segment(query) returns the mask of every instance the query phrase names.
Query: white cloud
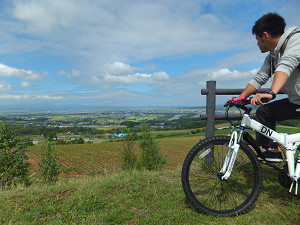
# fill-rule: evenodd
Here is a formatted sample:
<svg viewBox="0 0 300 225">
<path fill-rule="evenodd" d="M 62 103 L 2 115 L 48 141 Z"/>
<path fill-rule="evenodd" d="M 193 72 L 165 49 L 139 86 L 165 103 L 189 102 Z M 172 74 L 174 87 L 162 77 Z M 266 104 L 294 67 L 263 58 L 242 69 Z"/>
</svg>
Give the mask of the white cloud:
<svg viewBox="0 0 300 225">
<path fill-rule="evenodd" d="M 120 62 L 115 62 L 111 63 L 106 63 L 104 66 L 104 70 L 106 73 L 115 76 L 122 75 L 126 74 L 124 75 L 132 74 L 134 72 L 134 68 L 133 68 L 128 64 L 127 64 Z"/>
<path fill-rule="evenodd" d="M 5 2 L 1 12 L 0 29 L 0 53 L 5 61 L 0 64 L 0 77 L 7 77 L 7 82 L 16 82 L 14 78 L 25 80 L 20 86 L 30 86 L 32 80 L 42 80 L 38 83 L 34 83 L 34 88 L 20 89 L 27 94 L 7 96 L 7 99 L 22 99 L 39 101 L 62 100 L 62 95 L 69 101 L 97 104 L 137 104 L 145 104 L 146 100 L 153 105 L 186 105 L 190 104 L 199 105 L 200 90 L 205 87 L 206 80 L 217 79 L 217 86 L 241 87 L 252 78 L 254 71 L 236 68 L 257 68 L 263 59 L 256 46 L 255 39 L 251 34 L 251 26 L 268 4 L 270 11 L 280 10 L 283 4 L 290 21 L 299 23 L 299 14 L 295 5 L 297 0 L 292 0 L 292 4 L 284 4 L 279 1 L 273 3 L 257 0 L 253 2 L 221 0 L 197 0 L 181 1 L 157 0 L 151 1 L 145 0 L 133 1 L 127 0 L 105 1 L 83 0 L 14 0 Z M 7 66 L 15 61 L 28 64 L 29 70 Z M 143 86 L 152 91 L 150 96 L 142 92 Z M 5 83 L 2 89 L 11 90 L 14 86 Z M 61 97 L 55 97 L 52 93 L 61 91 Z M 39 73 L 40 68 L 50 73 Z M 257 5 L 258 9 L 252 11 L 253 5 Z M 70 78 L 66 83 L 66 78 Z"/>
<path fill-rule="evenodd" d="M 11 77 L 20 78 L 28 80 L 38 80 L 48 75 L 49 74 L 45 72 L 41 73 L 37 73 L 30 70 L 27 70 L 15 68 L 0 63 L 0 77 Z"/>
<path fill-rule="evenodd" d="M 212 12 L 205 12 L 203 8 L 208 2 L 191 1 L 185 2 L 178 0 L 172 2 L 166 1 L 141 1 L 129 2 L 125 0 L 114 2 L 109 1 L 65 0 L 46 0 L 42 1 L 36 0 L 15 0 L 12 10 L 15 21 L 13 25 L 19 34 L 29 34 L 40 42 L 31 43 L 32 48 L 42 50 L 45 54 L 58 55 L 73 59 L 76 66 L 80 72 L 81 78 L 77 77 L 71 81 L 83 85 L 89 85 L 91 80 L 95 81 L 103 87 L 113 84 L 133 84 L 144 83 L 157 84 L 170 79 L 167 71 L 158 72 L 140 71 L 132 65 L 138 62 L 171 56 L 182 57 L 193 54 L 210 54 L 231 49 L 244 49 L 247 36 L 243 35 L 242 41 L 233 21 L 225 17 L 220 18 Z M 75 77 L 74 73 L 61 69 L 57 75 L 69 77 Z M 31 51 L 27 48 L 19 46 L 19 51 Z M 19 35 L 20 42 L 28 40 Z"/>
<path fill-rule="evenodd" d="M 40 1 L 36 0 L 24 1 L 17 0 L 14 1 L 15 7 L 13 11 L 13 16 L 17 19 L 24 21 L 26 25 L 26 32 L 43 33 L 49 32 L 53 29 L 58 25 L 65 27 L 67 27 L 73 14 L 77 13 L 73 11 L 74 7 L 71 1 L 65 0 L 61 0 L 57 1 L 53 0 Z"/>
<path fill-rule="evenodd" d="M 255 69 L 248 71 L 242 72 L 235 70 L 230 71 L 228 68 L 223 68 L 216 71 L 210 72 L 207 74 L 208 80 L 215 80 L 219 82 L 224 81 L 234 80 L 238 79 L 251 78 L 256 74 L 258 70 L 256 69 Z"/>
<path fill-rule="evenodd" d="M 202 8 L 204 4 L 197 1 L 183 2 L 178 0 L 173 2 L 163 1 L 139 1 L 135 2 L 121 1 L 114 2 L 110 1 L 56 0 L 30 0 L 26 1 L 14 0 L 13 17 L 20 22 L 18 33 L 29 33 L 43 38 L 44 45 L 40 46 L 44 50 L 72 56 L 77 55 L 90 64 L 82 64 L 89 66 L 94 63 L 97 65 L 112 61 L 129 61 L 133 58 L 141 60 L 171 55 L 210 53 L 222 50 L 243 47 L 243 43 L 239 41 L 237 33 L 229 20 L 223 23 L 224 18 L 218 18 L 215 14 L 204 13 Z"/>
<path fill-rule="evenodd" d="M 120 62 L 115 62 L 113 63 L 108 63 L 104 65 L 104 70 L 105 74 L 102 80 L 102 76 L 101 74 L 98 76 L 94 76 L 92 79 L 93 83 L 95 80 L 97 83 L 122 84 L 137 84 L 142 83 L 155 84 L 159 84 L 166 81 L 170 80 L 170 79 L 169 75 L 165 72 L 161 71 L 157 72 L 152 73 L 154 74 L 142 73 L 138 73 L 134 71 L 136 70 L 140 70 L 140 68 L 135 68 L 127 64 Z"/>
<path fill-rule="evenodd" d="M 156 82 L 162 82 L 170 80 L 170 76 L 165 72 L 161 71 L 159 72 L 154 72 L 152 76 L 153 80 Z"/>
<path fill-rule="evenodd" d="M 17 101 L 24 100 L 32 101 L 33 102 L 37 100 L 60 100 L 64 98 L 61 96 L 53 96 L 41 94 L 42 95 L 36 95 L 22 94 L 24 95 L 16 94 L 0 94 L 0 99 L 4 101 L 8 101 L 17 100 Z"/>
<path fill-rule="evenodd" d="M 13 85 L 10 84 L 5 81 L 0 81 L 0 91 L 9 91 L 14 89 Z"/>
<path fill-rule="evenodd" d="M 152 74 L 143 74 L 139 73 L 131 74 L 123 76 L 116 76 L 108 74 L 107 73 L 103 80 L 104 81 L 110 83 L 130 84 L 146 83 L 153 84 L 157 84 L 170 80 L 170 77 L 164 72 L 156 72 Z"/>
<path fill-rule="evenodd" d="M 28 82 L 24 81 L 19 85 L 22 87 L 31 87 L 31 84 Z"/>
</svg>

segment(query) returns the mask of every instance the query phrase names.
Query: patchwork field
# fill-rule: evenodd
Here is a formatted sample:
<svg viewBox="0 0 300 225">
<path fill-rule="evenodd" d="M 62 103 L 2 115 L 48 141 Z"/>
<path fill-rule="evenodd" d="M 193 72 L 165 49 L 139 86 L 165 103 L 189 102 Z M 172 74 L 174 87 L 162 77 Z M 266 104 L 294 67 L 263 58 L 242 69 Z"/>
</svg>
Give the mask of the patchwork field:
<svg viewBox="0 0 300 225">
<path fill-rule="evenodd" d="M 115 141 L 111 142 L 99 142 L 80 144 L 61 145 L 53 146 L 60 157 L 60 161 L 62 165 L 62 172 L 59 177 L 80 177 L 90 175 L 103 174 L 109 171 L 119 170 L 121 167 L 121 154 L 123 150 L 124 142 L 122 141 Z M 154 132 L 156 136 L 164 135 L 164 138 L 157 138 L 156 140 L 160 147 L 161 154 L 165 155 L 167 160 L 166 169 L 173 169 L 181 167 L 187 153 L 201 138 L 204 138 L 204 132 L 195 135 L 191 135 L 191 130 L 179 130 L 175 131 L 162 131 Z M 37 175 L 38 167 L 41 151 L 47 149 L 47 144 L 39 144 L 29 148 L 28 156 L 30 157 L 29 161 L 31 165 L 30 170 L 31 174 Z M 299 128 L 283 126 L 278 126 L 278 132 L 289 134 L 299 132 Z M 227 128 L 220 130 L 216 129 L 216 135 L 227 135 L 231 128 Z M 135 142 L 135 149 L 137 156 L 140 152 L 139 143 Z M 221 124 L 216 126 L 216 128 L 227 126 L 227 124 Z M 255 132 L 250 131 L 251 135 Z"/>
</svg>

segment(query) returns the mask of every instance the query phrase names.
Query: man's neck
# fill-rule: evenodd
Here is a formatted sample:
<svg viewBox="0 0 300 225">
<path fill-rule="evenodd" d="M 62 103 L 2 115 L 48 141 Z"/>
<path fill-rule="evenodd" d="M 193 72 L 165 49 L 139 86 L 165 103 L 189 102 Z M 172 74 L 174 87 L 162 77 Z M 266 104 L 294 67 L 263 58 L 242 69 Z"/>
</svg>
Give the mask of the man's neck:
<svg viewBox="0 0 300 225">
<path fill-rule="evenodd" d="M 270 41 L 270 51 L 273 52 L 274 52 L 275 49 L 279 41 L 281 36 L 278 37 L 274 38 L 273 37 Z"/>
</svg>

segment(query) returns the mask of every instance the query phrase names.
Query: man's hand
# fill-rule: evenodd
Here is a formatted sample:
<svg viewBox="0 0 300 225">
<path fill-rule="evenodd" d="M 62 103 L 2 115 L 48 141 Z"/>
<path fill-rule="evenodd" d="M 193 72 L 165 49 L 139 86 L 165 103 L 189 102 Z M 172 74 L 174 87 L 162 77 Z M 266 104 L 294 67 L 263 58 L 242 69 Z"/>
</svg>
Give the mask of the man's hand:
<svg viewBox="0 0 300 225">
<path fill-rule="evenodd" d="M 271 94 L 265 93 L 257 93 L 251 100 L 251 104 L 256 107 L 259 105 L 263 105 L 262 99 L 268 99 L 268 102 L 271 101 L 273 96 Z"/>
<path fill-rule="evenodd" d="M 232 99 L 228 99 L 225 104 L 224 106 L 230 107 L 231 104 L 236 102 L 239 101 L 243 100 L 246 98 L 244 96 L 240 96 L 238 97 L 233 97 Z"/>
</svg>

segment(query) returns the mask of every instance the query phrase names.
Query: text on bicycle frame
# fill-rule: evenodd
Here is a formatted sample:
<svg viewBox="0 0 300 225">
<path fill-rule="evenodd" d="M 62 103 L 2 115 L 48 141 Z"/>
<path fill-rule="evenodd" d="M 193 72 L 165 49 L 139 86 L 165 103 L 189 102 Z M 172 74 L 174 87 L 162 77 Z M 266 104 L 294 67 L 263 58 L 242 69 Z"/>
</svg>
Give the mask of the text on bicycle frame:
<svg viewBox="0 0 300 225">
<path fill-rule="evenodd" d="M 261 132 L 262 133 L 263 133 L 269 136 L 272 136 L 273 130 L 268 128 L 269 127 L 263 126 L 262 125 Z"/>
</svg>

